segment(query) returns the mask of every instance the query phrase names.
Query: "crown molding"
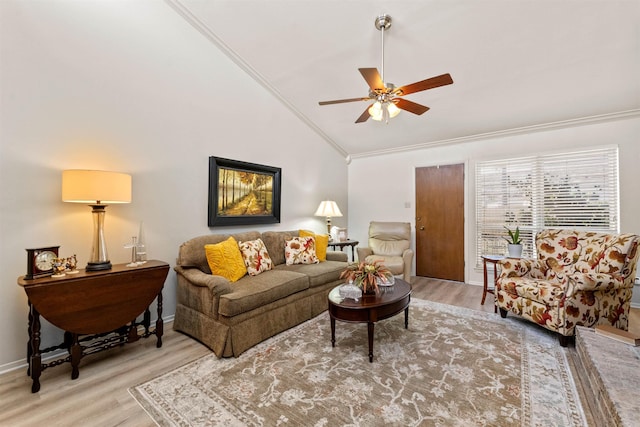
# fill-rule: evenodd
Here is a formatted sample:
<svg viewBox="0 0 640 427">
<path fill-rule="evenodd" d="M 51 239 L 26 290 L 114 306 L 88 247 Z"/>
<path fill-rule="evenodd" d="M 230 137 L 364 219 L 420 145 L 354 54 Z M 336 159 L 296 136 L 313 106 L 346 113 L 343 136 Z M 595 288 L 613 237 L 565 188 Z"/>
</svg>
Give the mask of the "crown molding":
<svg viewBox="0 0 640 427">
<path fill-rule="evenodd" d="M 220 38 L 203 22 L 199 19 L 183 4 L 178 0 L 164 0 L 168 5 L 189 24 L 219 49 L 233 62 L 282 103 L 288 109 L 312 130 L 316 133 L 345 158 L 348 153 L 306 116 L 292 104 L 255 69 L 248 63 L 236 52 L 232 49 Z"/>
<path fill-rule="evenodd" d="M 541 132 L 560 129 L 614 121 L 640 117 L 640 109 L 633 109 L 624 111 L 567 120 L 528 126 L 473 135 L 406 146 L 389 149 L 372 151 L 350 155 L 351 159 L 371 157 L 403 152 L 412 151 L 440 146 L 457 144 L 461 143 L 500 138 L 517 135 Z"/>
</svg>

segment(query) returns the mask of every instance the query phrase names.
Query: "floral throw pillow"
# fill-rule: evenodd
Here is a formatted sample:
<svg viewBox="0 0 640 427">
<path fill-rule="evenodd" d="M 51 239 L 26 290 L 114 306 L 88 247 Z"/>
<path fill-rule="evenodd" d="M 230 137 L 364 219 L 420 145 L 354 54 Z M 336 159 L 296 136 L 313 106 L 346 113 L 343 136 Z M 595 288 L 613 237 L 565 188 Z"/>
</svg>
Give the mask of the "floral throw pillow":
<svg viewBox="0 0 640 427">
<path fill-rule="evenodd" d="M 249 275 L 255 276 L 265 271 L 271 270 L 273 266 L 272 261 L 268 253 L 264 242 L 260 239 L 249 241 L 244 241 L 239 243 L 239 248 Z"/>
<path fill-rule="evenodd" d="M 325 234 L 323 235 L 319 235 L 307 230 L 299 230 L 299 237 L 315 237 L 315 244 L 316 254 L 320 262 L 326 261 L 327 252 L 329 239 L 329 236 Z"/>
<path fill-rule="evenodd" d="M 317 255 L 316 257 L 315 242 L 314 237 L 294 237 L 291 239 L 285 241 L 285 259 L 287 265 L 300 264 L 313 264 L 319 262 Z"/>
</svg>

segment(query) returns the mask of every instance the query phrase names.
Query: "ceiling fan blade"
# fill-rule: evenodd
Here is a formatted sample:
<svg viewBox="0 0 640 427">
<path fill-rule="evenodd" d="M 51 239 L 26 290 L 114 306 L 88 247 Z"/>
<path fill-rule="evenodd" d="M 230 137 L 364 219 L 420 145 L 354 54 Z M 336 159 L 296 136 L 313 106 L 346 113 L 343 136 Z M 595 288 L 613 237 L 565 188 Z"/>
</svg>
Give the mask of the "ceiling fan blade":
<svg viewBox="0 0 640 427">
<path fill-rule="evenodd" d="M 384 84 L 380 75 L 376 68 L 358 68 L 363 77 L 367 82 L 369 86 L 372 90 L 384 90 L 385 88 Z"/>
<path fill-rule="evenodd" d="M 396 106 L 399 108 L 417 115 L 421 115 L 430 109 L 429 107 L 401 98 L 397 98 L 392 101 L 396 104 Z"/>
<path fill-rule="evenodd" d="M 395 89 L 394 93 L 401 96 L 442 86 L 454 83 L 449 73 L 430 78 Z"/>
<path fill-rule="evenodd" d="M 369 119 L 370 115 L 368 111 L 370 105 L 363 113 L 355 122 L 356 123 L 361 123 L 365 122 Z"/>
<path fill-rule="evenodd" d="M 370 98 L 365 98 L 362 97 L 358 98 L 354 98 L 337 100 L 327 101 L 323 101 L 319 102 L 319 105 L 328 105 L 341 103 L 345 103 L 359 101 L 370 101 Z"/>
</svg>

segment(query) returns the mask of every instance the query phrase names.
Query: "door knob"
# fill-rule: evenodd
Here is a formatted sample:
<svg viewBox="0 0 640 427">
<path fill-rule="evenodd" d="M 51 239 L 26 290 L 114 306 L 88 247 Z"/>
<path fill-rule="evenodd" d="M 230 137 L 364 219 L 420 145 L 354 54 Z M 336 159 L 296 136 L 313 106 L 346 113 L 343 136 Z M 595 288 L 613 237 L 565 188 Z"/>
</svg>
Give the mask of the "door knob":
<svg viewBox="0 0 640 427">
<path fill-rule="evenodd" d="M 425 229 L 424 226 L 420 226 L 419 230 L 424 230 Z"/>
</svg>

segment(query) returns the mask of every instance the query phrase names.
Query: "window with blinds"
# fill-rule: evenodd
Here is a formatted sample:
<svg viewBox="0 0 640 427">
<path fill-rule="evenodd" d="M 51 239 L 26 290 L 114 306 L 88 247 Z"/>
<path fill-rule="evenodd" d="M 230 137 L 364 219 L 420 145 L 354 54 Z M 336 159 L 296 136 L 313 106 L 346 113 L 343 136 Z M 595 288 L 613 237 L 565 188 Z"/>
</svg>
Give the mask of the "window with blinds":
<svg viewBox="0 0 640 427">
<path fill-rule="evenodd" d="M 476 205 L 477 255 L 476 266 L 480 266 L 482 254 L 505 254 L 507 243 L 504 239 L 506 233 L 505 226 L 514 229 L 519 226 L 523 245 L 523 257 L 535 257 L 535 233 L 546 228 L 561 228 L 584 229 L 615 233 L 619 231 L 618 147 L 605 147 L 596 149 L 483 162 L 476 164 Z"/>
</svg>

